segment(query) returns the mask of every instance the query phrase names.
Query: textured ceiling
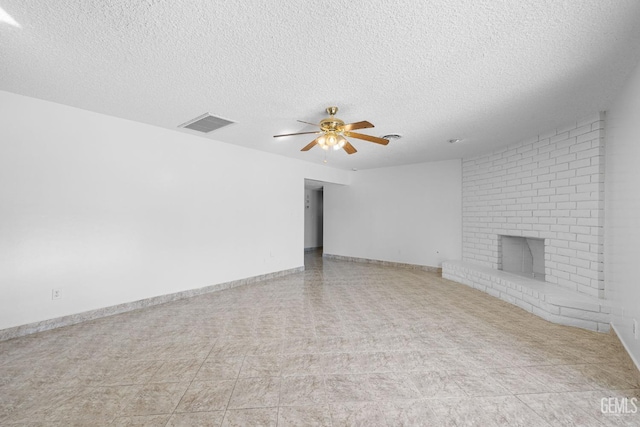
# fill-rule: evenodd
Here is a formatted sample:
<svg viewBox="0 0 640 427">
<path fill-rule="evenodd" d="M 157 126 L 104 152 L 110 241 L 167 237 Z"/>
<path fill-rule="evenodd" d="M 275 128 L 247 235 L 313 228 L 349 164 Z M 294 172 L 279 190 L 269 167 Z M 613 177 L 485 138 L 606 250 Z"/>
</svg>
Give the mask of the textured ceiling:
<svg viewBox="0 0 640 427">
<path fill-rule="evenodd" d="M 404 136 L 385 147 L 359 140 L 351 140 L 359 153 L 331 152 L 327 155 L 328 166 L 359 169 L 462 157 L 486 151 L 607 108 L 640 56 L 640 2 L 636 0 L 409 0 L 365 1 L 349 0 L 291 1 L 232 0 L 211 2 L 150 0 L 133 2 L 126 0 L 0 0 L 0 65 L 0 89 L 175 130 L 178 125 L 206 112 L 237 122 L 203 137 L 320 163 L 325 153 L 317 147 L 304 154 L 299 151 L 314 135 L 273 139 L 273 134 L 313 130 L 295 119 L 318 122 L 327 106 L 336 105 L 344 122 L 368 120 L 377 126 L 362 132 L 378 136 L 396 132 Z M 450 138 L 463 138 L 460 144 L 447 144 Z"/>
</svg>

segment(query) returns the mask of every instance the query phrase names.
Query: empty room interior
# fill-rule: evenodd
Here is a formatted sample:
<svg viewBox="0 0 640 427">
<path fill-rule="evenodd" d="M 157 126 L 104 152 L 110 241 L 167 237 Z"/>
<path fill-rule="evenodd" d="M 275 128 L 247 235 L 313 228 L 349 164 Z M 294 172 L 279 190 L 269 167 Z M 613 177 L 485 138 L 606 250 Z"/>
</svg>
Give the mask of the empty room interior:
<svg viewBox="0 0 640 427">
<path fill-rule="evenodd" d="M 634 0 L 505 2 L 452 0 L 276 2 L 63 1 L 59 2 L 0 0 L 0 426 L 640 426 L 640 3 Z"/>
</svg>

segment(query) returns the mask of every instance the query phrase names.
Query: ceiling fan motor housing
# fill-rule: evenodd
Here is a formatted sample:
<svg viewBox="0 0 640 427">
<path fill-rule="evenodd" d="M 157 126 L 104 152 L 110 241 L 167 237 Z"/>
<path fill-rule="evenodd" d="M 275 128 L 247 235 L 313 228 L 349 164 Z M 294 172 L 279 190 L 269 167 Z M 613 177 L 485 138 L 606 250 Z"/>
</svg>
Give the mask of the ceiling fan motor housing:
<svg viewBox="0 0 640 427">
<path fill-rule="evenodd" d="M 321 120 L 320 125 L 321 130 L 325 132 L 329 132 L 334 131 L 332 132 L 340 131 L 339 127 L 340 128 L 344 126 L 344 121 L 334 117 L 332 117 Z"/>
</svg>

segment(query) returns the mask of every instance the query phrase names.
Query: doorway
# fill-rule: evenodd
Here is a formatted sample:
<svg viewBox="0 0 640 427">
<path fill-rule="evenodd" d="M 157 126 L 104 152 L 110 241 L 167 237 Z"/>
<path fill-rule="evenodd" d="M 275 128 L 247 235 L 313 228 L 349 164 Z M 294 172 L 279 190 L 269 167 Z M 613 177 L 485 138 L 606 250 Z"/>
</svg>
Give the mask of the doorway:
<svg viewBox="0 0 640 427">
<path fill-rule="evenodd" d="M 323 191 L 324 187 L 323 182 L 305 179 L 304 204 L 304 251 L 307 252 L 317 251 L 321 253 L 323 245 Z"/>
</svg>

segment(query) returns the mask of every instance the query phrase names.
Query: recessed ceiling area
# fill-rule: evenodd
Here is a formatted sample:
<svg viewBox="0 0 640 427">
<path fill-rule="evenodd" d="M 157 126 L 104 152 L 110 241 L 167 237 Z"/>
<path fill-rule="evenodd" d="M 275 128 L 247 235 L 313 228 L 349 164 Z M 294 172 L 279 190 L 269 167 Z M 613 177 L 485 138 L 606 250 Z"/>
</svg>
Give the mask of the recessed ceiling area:
<svg viewBox="0 0 640 427">
<path fill-rule="evenodd" d="M 3 0 L 0 7 L 18 26 L 0 20 L 0 89 L 182 132 L 177 126 L 207 111 L 235 123 L 199 136 L 320 164 L 350 170 L 458 158 L 489 151 L 607 108 L 640 58 L 640 2 L 633 0 L 543 0 L 528 2 L 446 0 L 297 2 L 286 0 L 273 4 L 256 0 L 218 2 L 158 1 L 139 2 L 64 0 L 55 3 Z M 274 139 L 272 135 L 316 130 L 295 120 L 317 123 L 325 116 L 326 106 L 339 106 L 338 117 L 346 123 L 367 120 L 376 125 L 365 133 L 375 136 L 402 134 L 387 146 L 359 142 L 356 154 L 318 150 L 299 152 L 309 140 L 306 135 Z M 448 144 L 454 138 L 464 142 Z"/>
</svg>

